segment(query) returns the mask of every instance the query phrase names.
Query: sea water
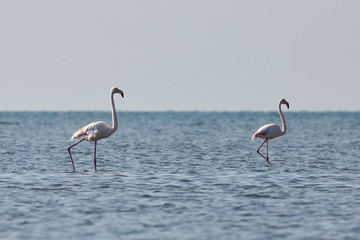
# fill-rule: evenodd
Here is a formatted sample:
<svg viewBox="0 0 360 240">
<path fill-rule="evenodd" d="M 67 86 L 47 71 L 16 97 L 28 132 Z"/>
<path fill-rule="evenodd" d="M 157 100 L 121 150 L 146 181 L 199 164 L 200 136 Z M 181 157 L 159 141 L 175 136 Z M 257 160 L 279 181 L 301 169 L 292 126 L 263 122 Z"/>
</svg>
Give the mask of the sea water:
<svg viewBox="0 0 360 240">
<path fill-rule="evenodd" d="M 107 112 L 0 112 L 0 239 L 207 239 L 358 239 L 360 235 L 360 113 L 330 112 L 321 113 L 284 111 L 288 130 L 286 135 L 269 141 L 270 166 L 255 150 L 263 143 L 261 139 L 251 140 L 252 134 L 261 126 L 267 123 L 281 124 L 278 112 L 122 112 L 118 111 L 119 129 L 110 137 L 97 143 L 97 173 L 93 164 L 94 143 L 85 141 L 71 149 L 76 169 L 74 173 L 67 149 L 72 143 L 69 139 L 77 129 L 93 121 L 107 121 L 111 126 L 111 114 Z M 261 150 L 264 155 L 266 148 Z"/>
</svg>

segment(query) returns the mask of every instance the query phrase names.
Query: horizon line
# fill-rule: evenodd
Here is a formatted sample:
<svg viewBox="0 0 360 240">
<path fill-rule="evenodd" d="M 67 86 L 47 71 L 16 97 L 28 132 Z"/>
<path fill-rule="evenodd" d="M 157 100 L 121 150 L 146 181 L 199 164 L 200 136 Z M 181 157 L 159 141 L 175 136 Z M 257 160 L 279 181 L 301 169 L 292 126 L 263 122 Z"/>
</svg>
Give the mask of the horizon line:
<svg viewBox="0 0 360 240">
<path fill-rule="evenodd" d="M 182 113 L 180 112 L 187 113 L 186 112 L 190 113 L 194 112 L 205 113 L 227 113 L 248 112 L 279 112 L 276 110 L 116 110 L 117 112 L 142 113 L 147 113 L 145 112 L 154 113 L 176 112 Z M 0 110 L 0 112 L 110 112 L 112 111 L 106 110 Z M 301 113 L 305 112 L 314 113 L 329 113 L 334 112 L 334 113 L 338 112 L 351 113 L 359 113 L 360 111 L 360 110 L 293 110 L 289 110 L 286 112 Z"/>
</svg>

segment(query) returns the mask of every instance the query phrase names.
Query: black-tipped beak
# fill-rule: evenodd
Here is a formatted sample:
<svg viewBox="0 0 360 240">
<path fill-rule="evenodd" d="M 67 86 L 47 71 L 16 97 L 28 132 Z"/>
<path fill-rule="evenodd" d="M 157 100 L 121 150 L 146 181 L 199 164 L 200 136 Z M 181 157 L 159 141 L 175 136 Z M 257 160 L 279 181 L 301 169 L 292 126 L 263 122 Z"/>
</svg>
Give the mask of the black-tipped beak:
<svg viewBox="0 0 360 240">
<path fill-rule="evenodd" d="M 118 89 L 117 92 L 118 93 L 123 97 L 121 98 L 124 98 L 124 94 L 122 90 Z"/>
<path fill-rule="evenodd" d="M 288 109 L 289 109 L 289 103 L 287 102 L 285 103 Z"/>
</svg>

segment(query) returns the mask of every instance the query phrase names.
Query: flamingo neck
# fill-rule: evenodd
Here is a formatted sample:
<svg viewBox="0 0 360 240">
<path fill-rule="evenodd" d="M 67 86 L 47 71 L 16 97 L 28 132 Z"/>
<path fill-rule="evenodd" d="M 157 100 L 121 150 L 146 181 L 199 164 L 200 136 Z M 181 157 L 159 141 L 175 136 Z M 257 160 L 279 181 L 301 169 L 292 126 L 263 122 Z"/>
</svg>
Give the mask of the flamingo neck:
<svg viewBox="0 0 360 240">
<path fill-rule="evenodd" d="M 286 123 L 281 109 L 281 105 L 279 102 L 279 108 L 278 106 L 280 116 L 282 123 L 282 134 L 283 136 L 286 132 L 287 128 L 286 127 Z"/>
<path fill-rule="evenodd" d="M 117 131 L 116 130 L 118 126 L 117 120 L 117 116 L 114 102 L 114 96 L 113 98 L 114 93 L 112 93 L 111 96 L 110 100 L 112 113 L 112 120 L 113 124 L 112 125 L 113 131 Z"/>
</svg>

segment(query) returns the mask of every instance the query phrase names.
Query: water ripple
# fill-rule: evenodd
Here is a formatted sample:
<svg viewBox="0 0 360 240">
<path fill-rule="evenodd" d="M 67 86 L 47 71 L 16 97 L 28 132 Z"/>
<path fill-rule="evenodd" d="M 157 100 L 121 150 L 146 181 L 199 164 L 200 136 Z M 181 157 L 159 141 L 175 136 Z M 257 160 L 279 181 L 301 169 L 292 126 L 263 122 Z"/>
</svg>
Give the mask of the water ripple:
<svg viewBox="0 0 360 240">
<path fill-rule="evenodd" d="M 4 113 L 0 114 L 1 138 L 0 188 L 2 193 L 0 201 L 0 239 L 217 239 L 357 239 L 359 232 L 360 213 L 358 209 L 360 196 L 358 146 L 359 140 L 347 138 L 354 131 L 360 131 L 359 113 L 286 113 L 289 130 L 284 137 L 272 140 L 270 144 L 270 159 L 273 165 L 268 165 L 255 151 L 260 143 L 249 139 L 256 128 L 267 121 L 278 121 L 277 113 L 171 113 L 122 113 L 118 131 L 110 138 L 98 142 L 98 172 L 94 173 L 92 158 L 93 144 L 85 142 L 74 148 L 73 152 L 77 171 L 73 172 L 66 149 L 69 145 L 69 137 L 74 130 L 93 119 L 112 122 L 107 113 L 41 113 Z M 342 127 L 329 134 L 329 128 L 342 121 Z M 20 136 L 15 130 L 20 125 L 24 130 Z M 52 136 L 47 133 L 56 133 L 56 137 Z"/>
</svg>

